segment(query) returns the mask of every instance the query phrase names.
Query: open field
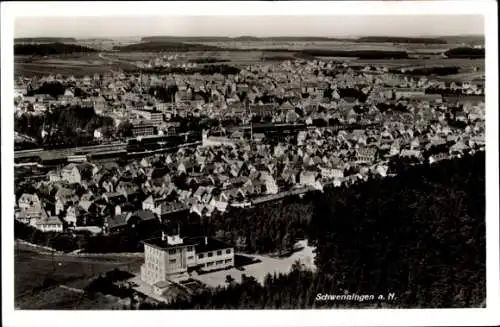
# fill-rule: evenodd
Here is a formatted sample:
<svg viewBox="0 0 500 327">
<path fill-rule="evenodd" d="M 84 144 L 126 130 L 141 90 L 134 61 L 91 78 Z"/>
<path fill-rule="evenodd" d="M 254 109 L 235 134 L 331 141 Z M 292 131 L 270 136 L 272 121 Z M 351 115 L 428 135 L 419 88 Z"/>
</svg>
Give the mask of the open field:
<svg viewBox="0 0 500 327">
<path fill-rule="evenodd" d="M 59 56 L 54 56 L 39 58 L 30 58 L 26 56 L 16 56 L 14 59 L 14 72 L 15 76 L 30 77 L 34 75 L 39 75 L 60 74 L 64 76 L 74 75 L 76 77 L 87 75 L 92 75 L 96 73 L 101 74 L 114 70 L 123 69 L 129 69 L 133 66 L 123 62 L 112 61 L 101 57 L 97 52 L 90 54 L 78 54 Z"/>
<path fill-rule="evenodd" d="M 15 75 L 28 77 L 37 74 L 56 74 L 80 76 L 107 72 L 120 69 L 133 71 L 137 69 L 135 63 L 139 61 L 148 61 L 164 55 L 176 54 L 178 58 L 171 63 L 185 63 L 195 59 L 210 58 L 217 58 L 236 66 L 260 63 L 262 57 L 278 57 L 293 58 L 298 51 L 307 49 L 311 50 L 352 51 L 374 50 L 395 51 L 407 51 L 411 58 L 403 59 L 389 59 L 373 60 L 350 58 L 346 60 L 355 64 L 382 64 L 388 67 L 421 66 L 432 66 L 436 65 L 451 66 L 457 65 L 463 68 L 477 66 L 480 70 L 484 70 L 484 60 L 454 59 L 446 59 L 436 55 L 449 49 L 461 46 L 461 44 L 455 42 L 447 44 L 405 44 L 335 41 L 264 41 L 246 41 L 198 42 L 196 43 L 219 47 L 221 51 L 217 50 L 178 52 L 172 52 L 166 51 L 162 53 L 154 52 L 111 52 L 80 54 L 68 54 L 39 58 L 31 58 L 27 56 L 15 56 Z M 414 57 L 418 55 L 430 54 L 431 58 L 426 59 Z M 248 51 L 229 51 L 223 49 L 248 49 Z M 469 71 L 461 71 L 462 74 Z"/>
<path fill-rule="evenodd" d="M 15 259 L 15 306 L 22 308 L 37 308 L 42 304 L 47 308 L 60 308 L 59 305 L 71 298 L 70 305 L 81 298 L 81 294 L 59 287 L 63 285 L 72 288 L 81 289 L 88 285 L 91 279 L 102 273 L 115 269 L 119 269 L 132 272 L 137 272 L 144 258 L 107 257 L 103 258 L 89 258 L 66 255 L 58 255 L 54 256 L 43 254 L 25 245 L 16 245 Z M 63 300 L 59 293 L 63 293 Z"/>
<path fill-rule="evenodd" d="M 49 288 L 35 294 L 28 299 L 23 299 L 15 304 L 16 308 L 26 310 L 40 310 L 44 309 L 51 310 L 66 310 L 70 309 L 77 310 L 109 310 L 116 309 L 121 307 L 122 299 L 108 295 L 103 295 L 98 293 L 90 297 L 78 292 L 59 286 L 55 287 Z"/>
<path fill-rule="evenodd" d="M 459 46 L 459 43 L 441 44 L 403 44 L 383 43 L 367 42 L 329 41 L 244 41 L 226 41 L 222 42 L 190 42 L 193 43 L 202 44 L 210 46 L 215 46 L 223 48 L 250 49 L 287 49 L 292 50 L 315 49 L 342 50 L 375 50 L 398 51 L 407 51 L 410 53 L 431 50 L 435 52 L 443 51 L 455 47 Z"/>
</svg>

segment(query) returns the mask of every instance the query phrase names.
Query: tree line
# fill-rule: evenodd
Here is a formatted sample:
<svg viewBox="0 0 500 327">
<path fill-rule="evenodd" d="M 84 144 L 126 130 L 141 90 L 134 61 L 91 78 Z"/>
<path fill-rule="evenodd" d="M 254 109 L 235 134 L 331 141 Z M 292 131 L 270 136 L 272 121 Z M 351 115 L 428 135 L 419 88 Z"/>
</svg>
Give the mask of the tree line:
<svg viewBox="0 0 500 327">
<path fill-rule="evenodd" d="M 94 130 L 101 128 L 104 137 L 111 137 L 114 133 L 114 123 L 113 118 L 96 114 L 94 109 L 91 107 L 69 106 L 55 108 L 39 116 L 26 113 L 15 117 L 14 124 L 15 131 L 27 135 L 36 139 L 39 144 L 47 144 L 47 145 L 60 143 L 77 146 L 90 142 L 93 138 L 93 134 Z M 42 137 L 42 130 L 44 129 L 48 133 L 44 140 Z"/>
<path fill-rule="evenodd" d="M 202 75 L 211 75 L 215 74 L 228 75 L 237 75 L 241 71 L 239 68 L 231 66 L 224 64 L 219 65 L 207 65 L 200 67 L 185 67 L 163 67 L 147 68 L 141 69 L 141 72 L 147 74 L 147 73 L 156 74 L 194 74 L 198 73 Z"/>
<path fill-rule="evenodd" d="M 358 38 L 355 42 L 364 43 L 362 42 L 369 43 L 371 42 L 376 43 L 405 43 L 428 44 L 447 44 L 447 41 L 445 39 L 437 38 L 410 37 L 401 37 L 379 36 L 371 36 L 367 37 L 362 37 Z"/>
<path fill-rule="evenodd" d="M 53 43 L 31 44 L 14 44 L 14 55 L 29 55 L 44 56 L 60 54 L 77 53 L 88 53 L 97 52 L 97 50 L 83 46 L 81 46 L 74 44 L 70 44 L 64 43 L 57 42 Z"/>
<path fill-rule="evenodd" d="M 485 57 L 485 50 L 486 49 L 482 48 L 461 47 L 459 48 L 450 49 L 444 53 L 445 54 L 447 58 L 457 58 L 478 59 L 484 59 Z"/>
</svg>

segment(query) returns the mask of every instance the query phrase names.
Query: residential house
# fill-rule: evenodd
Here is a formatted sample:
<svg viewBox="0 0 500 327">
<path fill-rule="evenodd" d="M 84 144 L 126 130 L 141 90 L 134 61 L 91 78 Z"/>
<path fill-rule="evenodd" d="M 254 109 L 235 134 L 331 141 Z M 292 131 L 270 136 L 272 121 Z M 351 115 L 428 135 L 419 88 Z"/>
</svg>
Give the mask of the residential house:
<svg viewBox="0 0 500 327">
<path fill-rule="evenodd" d="M 314 171 L 310 171 L 304 170 L 300 172 L 299 179 L 299 184 L 303 186 L 308 186 L 315 187 L 318 174 L 318 173 Z"/>
<path fill-rule="evenodd" d="M 18 206 L 20 210 L 27 211 L 32 210 L 36 208 L 41 208 L 42 206 L 41 201 L 38 196 L 39 195 L 35 194 L 23 193 L 19 199 L 18 200 Z"/>
<path fill-rule="evenodd" d="M 142 203 L 142 209 L 144 210 L 148 210 L 154 212 L 155 212 L 156 204 L 155 206 L 155 201 L 152 195 L 149 195 Z"/>
<path fill-rule="evenodd" d="M 163 220 L 172 215 L 177 214 L 181 214 L 188 211 L 189 207 L 185 204 L 181 202 L 175 201 L 158 200 L 156 201 L 155 202 L 155 207 L 153 212 L 161 219 L 159 220 Z"/>
<path fill-rule="evenodd" d="M 400 154 L 399 156 L 403 158 L 410 158 L 418 160 L 422 160 L 423 158 L 423 156 L 420 150 L 408 149 L 403 149 Z"/>
<path fill-rule="evenodd" d="M 355 161 L 358 163 L 371 163 L 375 161 L 376 160 L 377 150 L 375 147 L 364 147 L 355 150 Z"/>
<path fill-rule="evenodd" d="M 431 164 L 444 160 L 445 160 L 449 158 L 449 154 L 448 153 L 440 152 L 442 153 L 438 153 L 430 155 L 428 159 L 430 165 Z"/>
<path fill-rule="evenodd" d="M 115 192 L 107 192 L 102 195 L 102 199 L 108 204 L 112 206 L 114 206 L 122 204 L 126 202 L 127 201 L 127 197 L 123 193 Z"/>
<path fill-rule="evenodd" d="M 133 212 L 125 212 L 109 217 L 105 220 L 104 227 L 104 232 L 109 234 L 110 233 L 118 233 L 123 232 L 127 230 L 148 227 L 152 226 L 153 227 L 159 225 L 159 220 L 153 212 L 144 210 L 140 210 Z"/>
<path fill-rule="evenodd" d="M 57 190 L 54 196 L 55 202 L 55 215 L 57 215 L 64 210 L 64 208 L 68 205 L 70 205 L 79 201 L 79 197 L 74 193 L 74 190 L 66 188 L 67 187 L 60 186 Z"/>
<path fill-rule="evenodd" d="M 343 178 L 344 176 L 344 172 L 342 169 L 328 168 L 324 167 L 320 167 L 321 176 L 326 179 L 334 179 L 339 180 Z"/>
<path fill-rule="evenodd" d="M 63 224 L 61 220 L 56 216 L 49 216 L 51 217 L 46 217 L 35 220 L 33 224 L 34 227 L 43 232 L 63 232 Z"/>
<path fill-rule="evenodd" d="M 217 196 L 212 197 L 211 202 L 210 200 L 210 205 L 214 207 L 219 211 L 223 213 L 225 212 L 229 204 L 229 199 L 227 195 L 224 193 L 222 192 Z"/>
<path fill-rule="evenodd" d="M 53 170 L 51 171 L 49 171 L 47 175 L 49 180 L 49 182 L 57 182 L 61 180 L 61 176 L 57 171 Z"/>
<path fill-rule="evenodd" d="M 61 170 L 61 179 L 66 181 L 72 184 L 76 183 L 80 183 L 82 180 L 81 172 L 76 164 L 70 164 L 66 166 Z"/>
<path fill-rule="evenodd" d="M 126 199 L 130 200 L 136 198 L 139 194 L 140 196 L 140 188 L 138 185 L 131 182 L 126 182 L 120 181 L 116 187 L 116 192 L 122 194 Z"/>
<path fill-rule="evenodd" d="M 458 141 L 453 145 L 450 148 L 450 152 L 449 150 L 450 155 L 462 155 L 467 149 L 468 148 L 462 140 Z"/>
<path fill-rule="evenodd" d="M 279 190 L 276 180 L 267 172 L 261 172 L 259 179 L 265 183 L 265 193 L 268 194 L 277 194 Z"/>
</svg>

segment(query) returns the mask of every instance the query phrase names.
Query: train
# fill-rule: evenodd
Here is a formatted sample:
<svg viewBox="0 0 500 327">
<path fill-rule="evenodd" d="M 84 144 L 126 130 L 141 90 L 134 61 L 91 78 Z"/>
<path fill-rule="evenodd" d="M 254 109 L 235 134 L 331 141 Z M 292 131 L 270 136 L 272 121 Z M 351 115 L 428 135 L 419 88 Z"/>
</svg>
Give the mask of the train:
<svg viewBox="0 0 500 327">
<path fill-rule="evenodd" d="M 142 152 L 149 151 L 153 151 L 165 148 L 169 148 L 197 142 L 201 142 L 202 138 L 201 136 L 201 132 L 192 132 L 190 133 L 186 133 L 174 135 L 158 135 L 139 137 L 134 138 L 127 141 L 126 151 L 129 153 Z"/>
</svg>

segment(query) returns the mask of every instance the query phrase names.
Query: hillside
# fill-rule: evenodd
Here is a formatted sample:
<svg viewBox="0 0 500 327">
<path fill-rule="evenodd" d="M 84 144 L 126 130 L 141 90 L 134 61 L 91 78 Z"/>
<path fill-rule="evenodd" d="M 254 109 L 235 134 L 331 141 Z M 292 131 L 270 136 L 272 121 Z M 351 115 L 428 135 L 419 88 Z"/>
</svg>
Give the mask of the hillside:
<svg viewBox="0 0 500 327">
<path fill-rule="evenodd" d="M 408 37 L 400 37 L 378 36 L 371 36 L 367 37 L 361 37 L 356 40 L 356 42 L 365 43 L 407 43 L 428 44 L 445 44 L 448 42 L 444 39 L 436 38 Z"/>
<path fill-rule="evenodd" d="M 191 37 L 187 36 L 151 36 L 149 37 L 142 37 L 140 42 L 219 42 L 228 41 L 232 39 L 228 37 L 221 37 L 199 36 L 195 36 Z"/>
<path fill-rule="evenodd" d="M 485 39 L 484 35 L 465 35 L 463 36 L 442 36 L 438 38 L 440 38 L 447 41 L 447 43 L 452 44 L 460 44 L 460 43 L 472 45 L 484 45 Z"/>
<path fill-rule="evenodd" d="M 38 37 L 33 38 L 16 38 L 14 39 L 14 43 L 75 43 L 77 40 L 75 38 L 61 37 Z"/>
<path fill-rule="evenodd" d="M 97 52 L 97 50 L 90 48 L 73 44 L 57 43 L 48 43 L 44 44 L 14 44 L 14 55 L 30 55 L 41 56 L 61 54 L 76 53 L 84 53 Z"/>
</svg>

